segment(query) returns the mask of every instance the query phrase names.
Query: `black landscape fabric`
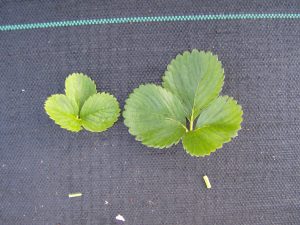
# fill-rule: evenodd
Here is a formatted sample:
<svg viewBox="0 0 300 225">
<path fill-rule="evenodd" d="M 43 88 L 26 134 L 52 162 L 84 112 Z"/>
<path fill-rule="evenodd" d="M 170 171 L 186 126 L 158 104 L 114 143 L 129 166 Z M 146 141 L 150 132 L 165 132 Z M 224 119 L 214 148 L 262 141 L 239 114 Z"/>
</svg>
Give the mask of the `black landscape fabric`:
<svg viewBox="0 0 300 225">
<path fill-rule="evenodd" d="M 111 225 L 116 224 L 139 225 L 253 225 L 270 224 L 283 225 L 300 225 L 300 20 L 239 20 L 136 23 L 25 30 L 0 32 L 0 225 Z M 122 108 L 129 93 L 143 83 L 159 83 L 167 65 L 177 54 L 194 48 L 211 51 L 219 56 L 225 70 L 225 82 L 222 93 L 234 97 L 243 106 L 244 118 L 239 136 L 209 157 L 199 158 L 192 157 L 185 153 L 181 144 L 163 150 L 147 148 L 130 136 L 121 116 L 114 127 L 103 133 L 71 133 L 54 124 L 44 112 L 43 105 L 48 95 L 64 92 L 64 81 L 67 75 L 73 72 L 83 72 L 90 76 L 96 83 L 99 90 L 109 92 L 118 98 Z M 183 1 L 40 1 L 0 1 L 0 25 L 24 23 L 115 17 L 204 14 L 235 13 L 300 13 L 300 1 L 223 0 Z M 213 189 L 207 190 L 201 177 L 206 174 L 209 178 Z M 68 193 L 83 192 L 81 197 L 68 199 Z M 122 215 L 126 221 L 115 220 L 118 214 Z"/>
</svg>

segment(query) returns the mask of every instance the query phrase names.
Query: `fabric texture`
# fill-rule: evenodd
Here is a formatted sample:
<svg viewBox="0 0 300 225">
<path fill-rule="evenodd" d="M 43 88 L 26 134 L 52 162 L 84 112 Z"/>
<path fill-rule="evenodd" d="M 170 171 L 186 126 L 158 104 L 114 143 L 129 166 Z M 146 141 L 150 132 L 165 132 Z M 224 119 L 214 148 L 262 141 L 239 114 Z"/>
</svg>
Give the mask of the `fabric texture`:
<svg viewBox="0 0 300 225">
<path fill-rule="evenodd" d="M 240 224 L 247 225 L 273 224 L 279 225 L 300 224 L 300 138 L 300 20 L 252 20 L 167 22 L 99 25 L 0 32 L 0 225 L 108 225 L 117 224 L 140 225 L 214 225 Z M 82 72 L 90 76 L 96 83 L 99 90 L 108 92 L 116 96 L 122 108 L 126 99 L 133 89 L 144 83 L 160 83 L 167 65 L 177 54 L 194 48 L 211 51 L 219 56 L 225 71 L 225 82 L 222 93 L 233 97 L 243 106 L 244 118 L 239 136 L 209 157 L 199 158 L 192 157 L 185 153 L 181 144 L 162 150 L 145 147 L 131 136 L 121 117 L 113 127 L 102 133 L 72 133 L 62 129 L 51 121 L 44 111 L 43 105 L 48 95 L 64 92 L 64 80 L 71 72 Z M 162 1 L 16 1 L 0 1 L 0 25 L 10 24 L 113 17 L 228 13 L 299 13 L 300 1 L 248 1 L 244 0 Z M 213 189 L 207 190 L 202 178 L 203 174 L 209 177 Z M 69 199 L 68 193 L 81 192 L 83 196 Z M 115 220 L 118 213 L 124 217 L 125 222 Z"/>
</svg>

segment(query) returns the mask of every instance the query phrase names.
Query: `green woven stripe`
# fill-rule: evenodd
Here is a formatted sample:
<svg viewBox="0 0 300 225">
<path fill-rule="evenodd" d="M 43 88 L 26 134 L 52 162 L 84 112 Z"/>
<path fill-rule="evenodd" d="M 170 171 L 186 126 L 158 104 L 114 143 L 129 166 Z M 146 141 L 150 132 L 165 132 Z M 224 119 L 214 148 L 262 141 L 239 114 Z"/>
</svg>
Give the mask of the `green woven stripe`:
<svg viewBox="0 0 300 225">
<path fill-rule="evenodd" d="M 300 14 L 294 14 L 284 13 L 282 14 L 226 14 L 204 15 L 193 15 L 171 16 L 163 16 L 141 17 L 131 17 L 117 18 L 95 19 L 77 20 L 52 22 L 38 23 L 21 24 L 5 25 L 0 26 L 0 31 L 25 30 L 41 28 L 50 28 L 59 27 L 78 26 L 88 25 L 111 24 L 133 23 L 152 22 L 157 22 L 180 21 L 197 21 L 220 20 L 243 20 L 248 19 L 252 20 L 259 19 L 300 19 Z"/>
</svg>

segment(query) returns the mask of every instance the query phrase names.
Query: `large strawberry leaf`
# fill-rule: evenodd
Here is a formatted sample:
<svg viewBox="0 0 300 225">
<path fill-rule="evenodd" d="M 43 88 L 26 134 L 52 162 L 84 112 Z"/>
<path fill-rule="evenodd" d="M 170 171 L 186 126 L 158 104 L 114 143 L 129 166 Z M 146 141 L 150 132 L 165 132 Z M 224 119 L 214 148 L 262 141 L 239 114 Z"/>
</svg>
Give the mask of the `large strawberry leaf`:
<svg viewBox="0 0 300 225">
<path fill-rule="evenodd" d="M 224 73 L 221 63 L 216 56 L 209 52 L 194 50 L 191 52 L 185 52 L 171 61 L 163 78 L 163 88 L 155 85 L 143 85 L 136 89 L 127 99 L 123 115 L 125 119 L 125 125 L 129 127 L 129 132 L 145 145 L 158 148 L 168 147 L 179 142 L 182 137 L 184 148 L 189 154 L 195 156 L 203 156 L 208 155 L 212 152 L 221 147 L 223 143 L 230 141 L 232 137 L 236 136 L 242 120 L 242 109 L 232 98 L 226 97 L 217 97 L 221 91 L 224 79 Z M 197 122 L 194 128 L 194 121 Z"/>
<path fill-rule="evenodd" d="M 55 121 L 55 123 L 61 126 L 61 127 L 70 131 L 77 132 L 81 130 L 82 126 L 86 129 L 93 132 L 100 132 L 105 130 L 112 126 L 118 119 L 120 110 L 118 102 L 113 96 L 106 93 L 97 93 L 95 83 L 86 75 L 79 73 L 74 73 L 66 78 L 65 85 L 65 89 L 66 95 L 59 94 L 53 95 L 46 100 L 45 105 L 45 110 L 51 119 Z"/>
<path fill-rule="evenodd" d="M 186 130 L 185 125 L 186 121 L 183 107 L 179 99 L 161 87 L 151 84 L 146 85 L 142 85 L 133 92 L 127 100 L 124 113 L 125 123 L 129 128 L 130 133 L 136 136 L 137 141 L 141 141 L 144 145 L 152 147 L 161 148 L 168 147 L 178 142 L 184 134 Z"/>
</svg>

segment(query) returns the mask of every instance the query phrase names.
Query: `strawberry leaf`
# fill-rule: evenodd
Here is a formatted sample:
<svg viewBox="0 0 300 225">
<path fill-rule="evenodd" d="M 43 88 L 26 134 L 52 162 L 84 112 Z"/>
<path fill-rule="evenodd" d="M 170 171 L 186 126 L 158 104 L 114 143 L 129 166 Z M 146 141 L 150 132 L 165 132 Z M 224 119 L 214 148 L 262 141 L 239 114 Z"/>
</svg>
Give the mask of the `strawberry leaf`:
<svg viewBox="0 0 300 225">
<path fill-rule="evenodd" d="M 66 95 L 59 94 L 53 95 L 46 100 L 45 105 L 45 111 L 54 122 L 63 128 L 73 132 L 79 132 L 83 127 L 87 130 L 94 132 L 100 132 L 105 130 L 112 126 L 118 119 L 120 110 L 118 102 L 113 96 L 106 93 L 97 93 L 95 83 L 86 75 L 79 73 L 74 73 L 66 78 L 65 85 L 65 89 Z"/>
<path fill-rule="evenodd" d="M 215 55 L 210 52 L 206 52 L 195 50 L 191 52 L 184 52 L 182 55 L 178 55 L 175 59 L 174 58 L 168 66 L 164 76 L 162 86 L 166 89 L 170 91 L 179 98 L 185 107 L 187 114 L 187 120 L 192 121 L 199 115 L 201 110 L 206 106 L 214 99 L 218 96 L 222 88 L 224 79 L 224 72 L 221 63 Z"/>
<path fill-rule="evenodd" d="M 92 95 L 97 93 L 96 86 L 94 82 L 87 76 L 81 73 L 73 73 L 66 78 L 65 83 L 65 90 L 66 94 L 70 99 L 74 99 L 77 104 L 78 104 L 79 108 L 81 108 L 86 100 Z"/>
<path fill-rule="evenodd" d="M 179 99 L 166 90 L 159 86 L 152 84 L 142 85 L 133 92 L 127 100 L 124 113 L 125 123 L 129 128 L 131 134 L 136 136 L 136 140 L 141 141 L 145 146 L 160 148 L 169 147 L 179 141 L 184 134 L 186 129 L 185 126 L 186 121 L 183 107 Z"/>
<path fill-rule="evenodd" d="M 70 131 L 77 132 L 81 130 L 81 125 L 80 120 L 79 120 L 77 115 L 78 115 L 79 108 L 75 101 L 71 101 L 67 96 L 60 94 L 57 94 L 50 96 L 45 103 L 45 109 L 50 118 L 55 121 L 55 123 L 61 126 L 61 127 Z"/>
<path fill-rule="evenodd" d="M 241 128 L 242 116 L 243 113 L 241 108 L 236 101 L 231 98 L 227 96 L 222 96 L 214 100 L 200 115 L 197 121 L 195 130 L 190 131 L 185 134 L 183 138 L 183 146 L 186 151 L 190 154 L 194 156 L 201 156 L 208 155 L 217 149 L 222 147 L 223 143 L 229 142 L 231 138 L 237 136 L 237 131 Z"/>
<path fill-rule="evenodd" d="M 113 96 L 106 93 L 98 93 L 89 97 L 85 102 L 80 112 L 80 117 L 82 121 L 82 126 L 87 130 L 94 132 L 100 132 L 105 130 L 112 126 L 117 120 L 119 116 L 120 110 L 119 105 L 117 101 Z"/>
<path fill-rule="evenodd" d="M 171 61 L 163 78 L 163 82 L 162 87 L 154 85 L 142 85 L 133 92 L 126 101 L 125 108 L 123 115 L 125 119 L 125 125 L 129 128 L 129 132 L 145 145 L 152 147 L 161 148 L 168 147 L 179 142 L 182 138 L 184 148 L 190 155 L 197 156 L 203 156 L 208 155 L 236 136 L 242 121 L 242 109 L 235 100 L 226 96 L 218 97 L 223 85 L 224 79 L 224 72 L 221 63 L 216 56 L 209 52 L 194 50 L 191 52 L 185 52 Z"/>
</svg>

